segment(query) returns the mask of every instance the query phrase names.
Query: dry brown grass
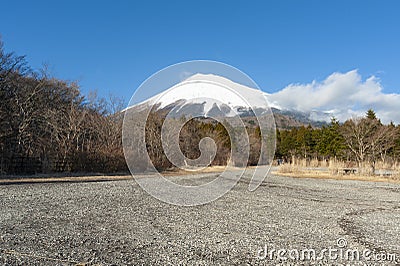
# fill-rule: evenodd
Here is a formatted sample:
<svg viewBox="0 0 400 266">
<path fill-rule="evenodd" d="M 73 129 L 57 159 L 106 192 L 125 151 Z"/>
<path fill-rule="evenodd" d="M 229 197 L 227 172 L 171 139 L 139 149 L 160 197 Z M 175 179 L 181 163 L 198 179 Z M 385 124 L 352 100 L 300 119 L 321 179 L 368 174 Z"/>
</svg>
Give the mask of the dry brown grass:
<svg viewBox="0 0 400 266">
<path fill-rule="evenodd" d="M 163 171 L 162 174 L 165 175 L 170 176 L 185 175 L 189 175 L 205 173 L 214 173 L 223 172 L 226 168 L 226 166 L 210 166 L 203 169 L 199 170 L 194 169 L 190 171 L 188 170 L 178 169 L 174 169 L 167 171 Z"/>
<path fill-rule="evenodd" d="M 328 161 L 330 162 L 317 162 L 317 160 L 300 160 L 292 160 L 292 164 L 284 164 L 279 166 L 277 171 L 273 174 L 284 176 L 287 176 L 299 178 L 315 178 L 324 179 L 347 180 L 369 181 L 374 182 L 381 182 L 400 183 L 400 168 L 398 163 L 390 165 L 381 163 L 377 169 L 394 171 L 394 174 L 387 176 L 373 175 L 370 167 L 367 165 L 360 170 L 357 169 L 357 173 L 353 174 L 344 174 L 342 169 L 349 168 L 356 168 L 356 163 L 333 160 Z"/>
<path fill-rule="evenodd" d="M 302 167 L 295 164 L 283 164 L 278 167 L 278 173 L 287 174 L 302 174 L 303 172 Z"/>
</svg>

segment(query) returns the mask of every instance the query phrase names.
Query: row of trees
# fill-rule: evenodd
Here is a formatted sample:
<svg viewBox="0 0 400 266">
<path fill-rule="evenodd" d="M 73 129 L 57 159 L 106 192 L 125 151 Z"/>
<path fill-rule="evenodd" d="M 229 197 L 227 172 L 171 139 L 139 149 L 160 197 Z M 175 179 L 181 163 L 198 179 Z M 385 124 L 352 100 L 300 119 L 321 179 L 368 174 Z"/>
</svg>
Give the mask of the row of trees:
<svg viewBox="0 0 400 266">
<path fill-rule="evenodd" d="M 209 142 L 204 148 L 203 153 L 208 158 L 204 158 L 203 163 L 213 165 L 225 165 L 229 162 L 231 143 L 228 133 L 223 125 L 215 121 L 202 121 L 202 119 L 190 119 L 185 123 L 181 129 L 177 139 L 178 145 L 174 146 L 174 132 L 166 130 L 166 135 L 162 140 L 162 128 L 166 118 L 158 112 L 150 113 L 146 126 L 146 145 L 148 153 L 153 165 L 159 170 L 170 168 L 174 166 L 170 159 L 174 160 L 176 166 L 185 167 L 191 166 L 189 160 L 195 160 L 201 156 L 201 152 L 199 145 L 202 139 L 207 138 L 211 138 L 217 146 L 213 147 Z M 165 149 L 167 147 L 165 144 L 169 140 L 171 144 L 170 153 L 172 157 L 168 158 Z M 182 123 L 180 119 L 176 119 L 171 126 L 178 129 Z M 185 158 L 173 156 L 179 149 Z M 215 149 L 215 157 L 211 152 Z M 208 159 L 213 157 L 213 160 Z M 164 140 L 164 147 L 162 142 Z"/>
<path fill-rule="evenodd" d="M 70 171 L 113 172 L 127 170 L 122 145 L 122 101 L 112 97 L 108 100 L 100 99 L 94 94 L 84 97 L 81 93 L 77 84 L 48 76 L 46 71 L 33 71 L 28 65 L 24 57 L 5 52 L 0 41 L 0 174 L 39 172 Z M 373 169 L 378 161 L 390 164 L 395 163 L 400 153 L 400 127 L 393 124 L 383 125 L 373 111 L 369 110 L 365 117 L 350 119 L 341 124 L 333 118 L 330 125 L 319 128 L 315 128 L 303 126 L 289 130 L 277 130 L 277 139 L 276 158 L 289 161 L 295 158 L 326 160 L 334 158 L 342 160 L 355 162 L 360 166 L 369 163 Z M 231 149 L 244 150 L 241 146 L 248 145 L 240 139 L 231 142 L 227 129 L 229 125 L 209 119 L 196 118 L 184 123 L 178 137 L 179 147 L 186 159 L 180 159 L 179 165 L 187 165 L 188 161 L 198 159 L 201 154 L 201 145 L 205 145 L 205 151 L 215 151 L 215 154 L 206 154 L 207 158 L 213 158 L 210 165 L 225 165 L 232 162 L 237 163 L 242 158 L 231 158 Z M 152 112 L 146 121 L 146 144 L 143 148 L 133 143 L 133 147 L 146 150 L 155 167 L 159 169 L 167 169 L 174 166 L 165 154 L 160 132 L 165 121 L 165 112 Z M 246 128 L 250 145 L 248 165 L 256 165 L 260 156 L 261 140 L 261 132 L 255 123 L 250 123 Z M 213 139 L 215 144 L 207 141 L 201 144 L 201 140 L 207 137 Z M 141 133 L 135 131 L 135 126 L 131 126 L 133 136 Z M 171 139 L 176 134 L 170 131 Z M 183 122 L 176 119 L 176 124 Z"/>
<path fill-rule="evenodd" d="M 315 159 L 319 161 L 339 160 L 363 168 L 371 168 L 374 173 L 378 161 L 385 165 L 393 165 L 398 162 L 398 158 L 400 154 L 400 126 L 396 126 L 392 123 L 386 125 L 381 122 L 373 110 L 369 110 L 364 117 L 352 118 L 340 124 L 334 117 L 329 125 L 318 128 L 307 126 L 296 127 L 289 130 L 277 130 L 275 159 L 288 162 L 294 159 L 304 159 L 308 161 Z M 189 159 L 198 159 L 201 153 L 199 147 L 200 140 L 206 137 L 212 138 L 216 142 L 217 152 L 211 165 L 226 165 L 231 158 L 231 142 L 225 125 L 215 121 L 196 119 L 190 119 L 181 130 L 179 143 L 182 153 Z M 161 140 L 161 129 L 164 122 L 163 114 L 151 113 L 147 123 L 146 139 L 147 149 L 153 164 L 160 169 L 173 167 L 164 152 Z M 247 165 L 256 165 L 260 156 L 261 140 L 261 133 L 258 125 L 247 125 L 246 130 L 249 137 L 250 151 Z"/>
<path fill-rule="evenodd" d="M 77 83 L 65 81 L 49 76 L 46 71 L 35 71 L 30 68 L 23 56 L 18 56 L 14 53 L 6 53 L 0 41 L 0 174 L 36 173 L 57 172 L 114 172 L 127 170 L 122 146 L 123 106 L 122 102 L 112 97 L 108 100 L 100 99 L 93 93 L 86 97 L 81 94 Z M 231 144 L 229 136 L 224 126 L 219 122 L 197 119 L 191 119 L 183 127 L 179 135 L 179 147 L 186 158 L 193 160 L 199 157 L 201 153 L 199 143 L 201 139 L 208 137 L 215 141 L 216 149 L 211 165 L 226 165 L 230 160 L 230 154 Z M 163 150 L 161 135 L 161 129 L 164 122 L 165 114 L 152 112 L 146 122 L 146 149 L 155 167 L 161 170 L 173 167 Z M 254 127 L 248 129 L 251 147 L 249 164 L 257 164 L 260 151 L 260 130 Z"/>
<path fill-rule="evenodd" d="M 73 82 L 68 82 L 48 76 L 46 71 L 33 71 L 28 65 L 24 57 L 5 52 L 2 43 L 0 42 L 0 160 L 0 174 L 64 171 L 118 171 L 126 168 L 121 146 L 121 134 L 122 120 L 115 111 L 122 106 L 119 101 L 113 98 L 109 100 L 99 99 L 93 94 L 86 98 L 80 93 L 78 85 Z"/>
<path fill-rule="evenodd" d="M 362 166 L 368 163 L 374 170 L 378 161 L 389 164 L 395 163 L 400 153 L 400 127 L 391 123 L 387 125 L 382 124 L 373 110 L 369 110 L 364 117 L 353 118 L 348 120 L 341 124 L 334 118 L 329 125 L 316 130 L 310 126 L 277 131 L 277 150 L 276 157 L 283 158 L 289 161 L 293 157 L 309 159 L 316 158 L 320 160 L 335 158 L 341 160 L 352 162 L 356 162 L 358 166 Z"/>
</svg>

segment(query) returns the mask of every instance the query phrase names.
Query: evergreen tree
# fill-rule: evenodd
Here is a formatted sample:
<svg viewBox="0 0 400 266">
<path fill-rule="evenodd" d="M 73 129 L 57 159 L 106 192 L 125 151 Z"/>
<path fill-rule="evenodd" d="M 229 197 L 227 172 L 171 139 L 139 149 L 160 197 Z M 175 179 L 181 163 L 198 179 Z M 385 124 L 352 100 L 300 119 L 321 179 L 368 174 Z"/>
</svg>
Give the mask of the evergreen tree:
<svg viewBox="0 0 400 266">
<path fill-rule="evenodd" d="M 374 109 L 369 109 L 366 113 L 366 118 L 372 120 L 377 120 L 377 117 L 375 111 L 372 110 Z"/>
</svg>

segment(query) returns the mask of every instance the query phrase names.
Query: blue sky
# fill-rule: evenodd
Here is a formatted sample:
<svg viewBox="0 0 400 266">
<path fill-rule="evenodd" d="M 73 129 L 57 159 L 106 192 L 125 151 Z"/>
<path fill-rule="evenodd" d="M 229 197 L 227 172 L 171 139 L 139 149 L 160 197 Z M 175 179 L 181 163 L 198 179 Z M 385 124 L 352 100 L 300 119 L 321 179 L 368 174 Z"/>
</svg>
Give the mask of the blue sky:
<svg viewBox="0 0 400 266">
<path fill-rule="evenodd" d="M 49 65 L 52 74 L 63 79 L 78 80 L 84 93 L 97 89 L 100 95 L 106 96 L 110 93 L 128 100 L 136 88 L 153 73 L 169 65 L 188 60 L 200 59 L 217 60 L 234 66 L 245 72 L 266 92 L 276 92 L 292 84 L 307 84 L 315 80 L 322 82 L 334 72 L 346 73 L 356 69 L 363 80 L 373 75 L 377 77 L 385 93 L 400 93 L 400 5 L 398 1 L 111 1 L 5 1 L 1 4 L 0 31 L 6 50 L 25 55 L 32 66 L 38 68 L 44 63 Z"/>
</svg>

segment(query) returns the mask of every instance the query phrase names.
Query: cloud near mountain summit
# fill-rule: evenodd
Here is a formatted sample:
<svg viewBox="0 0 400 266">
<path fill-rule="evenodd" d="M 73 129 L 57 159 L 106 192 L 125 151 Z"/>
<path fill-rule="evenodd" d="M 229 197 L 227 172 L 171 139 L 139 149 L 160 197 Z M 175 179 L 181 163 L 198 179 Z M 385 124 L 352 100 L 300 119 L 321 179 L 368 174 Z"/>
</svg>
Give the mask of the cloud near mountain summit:
<svg viewBox="0 0 400 266">
<path fill-rule="evenodd" d="M 344 121 L 351 117 L 364 115 L 367 110 L 371 108 L 375 111 L 380 119 L 385 123 L 392 121 L 399 125 L 400 121 L 400 114 L 399 110 L 400 104 L 400 94 L 390 93 L 392 94 L 385 93 L 378 77 L 372 76 L 364 80 L 356 69 L 345 73 L 334 73 L 321 82 L 314 81 L 308 84 L 291 84 L 280 91 L 267 95 L 272 106 L 279 106 L 284 109 L 303 111 L 304 112 L 319 111 L 328 112 L 341 121 Z"/>
</svg>

